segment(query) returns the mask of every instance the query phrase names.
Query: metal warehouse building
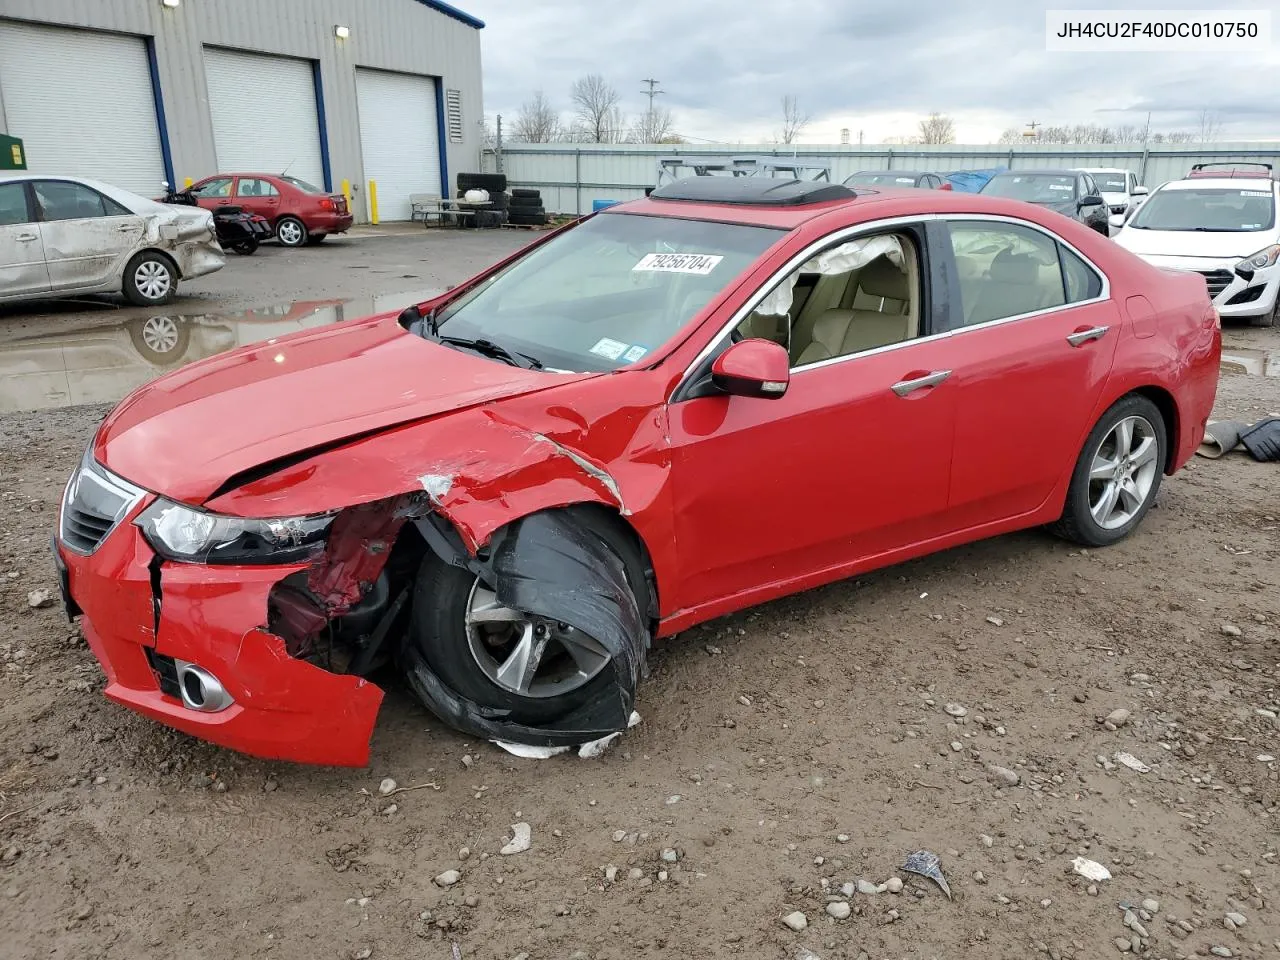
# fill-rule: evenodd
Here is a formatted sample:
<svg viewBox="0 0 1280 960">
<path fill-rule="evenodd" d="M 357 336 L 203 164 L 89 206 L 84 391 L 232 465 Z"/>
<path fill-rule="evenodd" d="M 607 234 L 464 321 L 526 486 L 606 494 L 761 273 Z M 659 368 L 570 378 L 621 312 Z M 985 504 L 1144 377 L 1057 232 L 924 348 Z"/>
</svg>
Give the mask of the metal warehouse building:
<svg viewBox="0 0 1280 960">
<path fill-rule="evenodd" d="M 440 0 L 0 0 L 0 132 L 23 139 L 31 171 L 94 177 L 149 196 L 158 194 L 161 180 L 179 184 L 221 171 L 287 172 L 326 189 L 337 190 L 348 180 L 357 219 L 368 219 L 368 181 L 376 181 L 380 219 L 409 219 L 411 193 L 451 195 L 452 174 L 478 168 L 483 132 L 480 21 Z"/>
</svg>

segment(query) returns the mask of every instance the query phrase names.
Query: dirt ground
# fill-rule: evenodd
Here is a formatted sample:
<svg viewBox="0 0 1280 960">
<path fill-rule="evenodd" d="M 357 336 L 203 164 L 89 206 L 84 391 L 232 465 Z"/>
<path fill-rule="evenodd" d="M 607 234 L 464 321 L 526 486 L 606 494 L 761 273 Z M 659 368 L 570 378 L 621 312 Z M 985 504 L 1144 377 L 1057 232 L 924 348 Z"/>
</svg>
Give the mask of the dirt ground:
<svg viewBox="0 0 1280 960">
<path fill-rule="evenodd" d="M 248 759 L 171 732 L 103 700 L 101 672 L 83 641 L 55 608 L 31 609 L 29 591 L 56 588 L 48 547 L 62 486 L 105 406 L 0 416 L 0 956 L 8 958 L 428 958 L 478 960 L 663 957 L 840 958 L 1100 958 L 1137 948 L 1148 957 L 1280 957 L 1280 702 L 1280 469 L 1238 455 L 1194 464 L 1164 484 L 1158 505 L 1134 537 L 1108 550 L 1084 552 L 1037 531 L 1002 537 L 767 605 L 659 644 L 637 703 L 644 720 L 601 759 L 524 760 L 447 730 L 392 683 L 365 771 L 314 769 Z M 295 253 L 270 250 L 191 286 L 189 299 L 212 311 L 298 297 L 357 296 L 454 281 L 529 235 L 404 235 L 364 237 Z M 1218 414 L 1248 420 L 1280 411 L 1280 379 L 1224 372 Z M 92 324 L 120 310 L 81 305 L 0 312 L 0 340 L 66 323 Z M 900 867 L 919 848 L 937 853 L 954 898 Z M 1229 328 L 1228 342 L 1257 350 L 1280 350 L 1280 332 Z M 1093 886 L 1070 871 L 1077 855 L 1105 864 L 1113 878 Z M 499 853 L 516 821 L 532 825 L 532 848 L 508 857 Z M 906 881 L 901 892 L 839 894 L 842 883 Z M 808 918 L 799 933 L 782 923 L 795 910 Z M 1146 773 L 1115 761 L 1117 751 L 1137 757 Z M 447 889 L 432 880 L 450 869 L 462 876 Z M 379 795 L 386 776 L 404 792 Z M 1248 921 L 1230 930 L 1228 912 Z"/>
</svg>

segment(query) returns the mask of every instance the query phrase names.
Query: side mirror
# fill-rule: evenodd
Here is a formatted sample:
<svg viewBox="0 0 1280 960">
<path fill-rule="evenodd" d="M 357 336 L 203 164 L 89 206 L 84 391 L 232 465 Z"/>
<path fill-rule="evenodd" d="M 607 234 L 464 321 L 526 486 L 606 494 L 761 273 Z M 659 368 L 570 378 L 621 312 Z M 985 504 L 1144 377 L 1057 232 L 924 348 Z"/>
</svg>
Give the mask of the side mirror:
<svg viewBox="0 0 1280 960">
<path fill-rule="evenodd" d="M 1097 195 L 1092 195 L 1081 198 L 1078 204 L 1080 208 L 1092 207 L 1102 205 L 1104 201 L 1102 197 Z"/>
<path fill-rule="evenodd" d="M 1119 229 L 1123 227 L 1126 221 L 1125 215 L 1121 214 L 1117 214 L 1110 216 L 1108 222 L 1110 227 L 1114 229 Z"/>
<path fill-rule="evenodd" d="M 1248 282 L 1252 281 L 1255 275 L 1255 270 L 1250 264 L 1240 264 L 1235 267 L 1234 273 L 1242 279 Z"/>
<path fill-rule="evenodd" d="M 1144 196 L 1149 194 L 1149 189 L 1145 186 L 1139 185 L 1134 187 L 1132 194 L 1134 196 Z"/>
<path fill-rule="evenodd" d="M 714 361 L 712 368 L 712 381 L 719 390 L 728 395 L 772 399 L 784 396 L 789 384 L 790 359 L 786 350 L 774 341 L 752 338 L 734 343 Z"/>
</svg>

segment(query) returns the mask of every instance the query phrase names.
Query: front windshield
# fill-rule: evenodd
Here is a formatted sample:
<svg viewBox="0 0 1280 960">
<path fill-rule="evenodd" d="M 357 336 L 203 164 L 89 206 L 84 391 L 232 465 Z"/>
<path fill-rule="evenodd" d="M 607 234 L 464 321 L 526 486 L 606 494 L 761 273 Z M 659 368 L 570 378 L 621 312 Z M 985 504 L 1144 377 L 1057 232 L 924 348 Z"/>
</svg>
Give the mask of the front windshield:
<svg viewBox="0 0 1280 960">
<path fill-rule="evenodd" d="M 860 172 L 852 175 L 844 181 L 844 185 L 863 185 L 870 186 L 875 185 L 905 187 L 915 187 L 917 180 L 916 176 L 890 172 Z"/>
<path fill-rule="evenodd" d="M 1123 173 L 1096 173 L 1091 174 L 1101 192 L 1114 193 L 1127 193 L 1127 176 Z"/>
<path fill-rule="evenodd" d="M 1076 177 L 1071 175 L 1039 174 L 1025 174 L 996 176 L 980 191 L 984 194 L 1035 203 L 1055 203 L 1068 202 L 1076 199 Z"/>
<path fill-rule="evenodd" d="M 436 319 L 440 336 L 488 340 L 510 351 L 532 356 L 550 370 L 606 371 L 637 362 L 662 345 L 785 233 L 778 229 L 694 220 L 624 214 L 603 214 L 587 220 L 524 256 L 441 310 Z"/>
<path fill-rule="evenodd" d="M 1167 231 L 1249 232 L 1270 230 L 1275 222 L 1274 196 L 1269 189 L 1256 189 L 1196 187 L 1189 189 L 1169 189 L 1156 192 L 1139 209 L 1128 225 L 1134 228 Z"/>
</svg>

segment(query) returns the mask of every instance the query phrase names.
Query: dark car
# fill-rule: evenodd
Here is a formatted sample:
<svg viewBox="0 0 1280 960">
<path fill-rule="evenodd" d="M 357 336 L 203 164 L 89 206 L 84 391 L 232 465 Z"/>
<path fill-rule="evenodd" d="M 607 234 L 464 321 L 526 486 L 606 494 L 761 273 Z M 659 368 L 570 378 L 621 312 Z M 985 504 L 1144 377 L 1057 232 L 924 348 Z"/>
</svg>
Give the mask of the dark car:
<svg viewBox="0 0 1280 960">
<path fill-rule="evenodd" d="M 856 172 L 844 180 L 843 184 L 851 187 L 866 186 L 894 187 L 951 190 L 951 184 L 940 175 L 935 173 L 916 171 L 888 170 L 869 170 Z"/>
<path fill-rule="evenodd" d="M 201 206 L 216 212 L 222 206 L 234 205 L 267 218 L 271 223 L 275 238 L 284 246 L 297 247 L 322 241 L 327 235 L 344 233 L 352 226 L 353 220 L 344 194 L 325 191 L 296 177 L 284 175 L 239 173 L 217 175 L 197 181 L 190 189 Z"/>
<path fill-rule="evenodd" d="M 1105 236 L 1109 235 L 1109 210 L 1096 183 L 1090 174 L 1075 170 L 1040 169 L 1002 172 L 993 177 L 979 192 L 985 195 L 1024 201 L 1048 208 L 1083 223 Z"/>
</svg>

